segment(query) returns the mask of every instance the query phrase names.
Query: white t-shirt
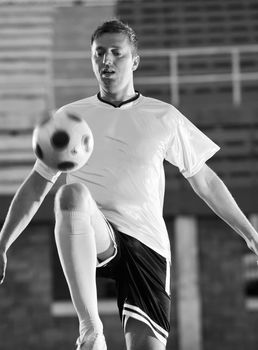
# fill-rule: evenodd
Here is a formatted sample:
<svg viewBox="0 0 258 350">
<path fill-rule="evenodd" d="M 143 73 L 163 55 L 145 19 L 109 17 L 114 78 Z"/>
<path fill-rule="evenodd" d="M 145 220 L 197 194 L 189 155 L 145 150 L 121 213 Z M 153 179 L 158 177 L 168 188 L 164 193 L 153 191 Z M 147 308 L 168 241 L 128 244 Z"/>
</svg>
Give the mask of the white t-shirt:
<svg viewBox="0 0 258 350">
<path fill-rule="evenodd" d="M 184 177 L 190 177 L 197 173 L 208 159 L 220 148 L 198 129 L 173 106 L 158 100 L 140 95 L 136 98 L 128 101 L 117 108 L 109 103 L 103 101 L 96 95 L 64 106 L 62 110 L 68 111 L 84 118 L 91 129 L 94 137 L 94 150 L 87 164 L 76 172 L 67 174 L 67 183 L 82 182 L 87 186 L 100 209 L 108 220 L 120 231 L 136 238 L 166 258 L 170 259 L 170 247 L 168 235 L 163 216 L 163 208 L 165 181 L 163 164 L 164 158 L 177 167 Z M 59 174 L 45 166 L 42 162 L 37 160 L 34 169 L 44 177 L 51 181 L 55 181 Z"/>
</svg>

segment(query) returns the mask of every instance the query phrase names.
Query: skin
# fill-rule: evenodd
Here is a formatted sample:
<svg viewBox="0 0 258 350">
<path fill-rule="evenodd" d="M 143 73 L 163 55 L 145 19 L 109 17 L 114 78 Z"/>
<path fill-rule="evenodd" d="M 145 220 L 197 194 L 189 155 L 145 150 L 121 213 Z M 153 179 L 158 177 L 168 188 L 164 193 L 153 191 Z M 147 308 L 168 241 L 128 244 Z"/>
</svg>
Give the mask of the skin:
<svg viewBox="0 0 258 350">
<path fill-rule="evenodd" d="M 92 47 L 92 66 L 98 82 L 101 96 L 103 99 L 116 105 L 134 96 L 135 92 L 133 80 L 133 73 L 137 68 L 139 64 L 139 56 L 135 54 L 133 48 L 128 39 L 124 34 L 104 34 L 94 41 Z M 205 164 L 199 172 L 187 180 L 198 196 L 204 200 L 210 208 L 242 237 L 253 252 L 258 256 L 258 234 L 250 223 L 237 204 L 225 185 L 219 177 Z M 19 188 L 13 199 L 0 235 L 0 284 L 4 280 L 7 261 L 6 252 L 10 246 L 23 231 L 32 219 L 47 194 L 53 185 L 33 170 L 28 177 Z M 142 322 L 129 318 L 127 324 L 125 337 L 128 350 L 164 350 L 165 346 L 154 337 L 149 327 Z M 105 252 L 100 252 L 106 257 L 110 255 L 110 246 Z"/>
<path fill-rule="evenodd" d="M 91 49 L 92 55 L 92 63 L 93 71 L 98 82 L 101 96 L 104 100 L 111 102 L 116 105 L 136 95 L 135 92 L 133 80 L 133 73 L 137 68 L 139 64 L 139 56 L 135 54 L 132 46 L 129 40 L 125 34 L 104 34 L 93 42 Z M 113 72 L 109 74 L 107 71 Z"/>
<path fill-rule="evenodd" d="M 137 68 L 139 64 L 139 56 L 135 54 L 132 46 L 126 35 L 122 34 L 105 34 L 93 41 L 92 50 L 92 65 L 94 73 L 98 82 L 101 96 L 103 99 L 116 105 L 135 96 L 135 92 L 133 78 L 133 73 Z M 125 336 L 126 345 L 128 350 L 165 350 L 165 345 L 155 338 L 152 332 L 148 326 L 142 322 L 131 318 L 129 319 L 126 327 Z M 113 73 L 104 73 L 108 71 Z"/>
</svg>

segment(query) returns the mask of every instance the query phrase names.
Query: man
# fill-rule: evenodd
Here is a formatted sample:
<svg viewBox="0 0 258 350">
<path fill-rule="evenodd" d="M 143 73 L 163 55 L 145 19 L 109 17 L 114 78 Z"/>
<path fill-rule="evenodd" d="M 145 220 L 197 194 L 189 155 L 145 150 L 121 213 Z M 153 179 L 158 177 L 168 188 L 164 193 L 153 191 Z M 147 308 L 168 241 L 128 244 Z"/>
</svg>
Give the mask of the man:
<svg viewBox="0 0 258 350">
<path fill-rule="evenodd" d="M 99 94 L 62 107 L 62 111 L 78 115 L 86 119 L 94 136 L 94 151 L 89 161 L 82 169 L 67 176 L 67 183 L 58 190 L 55 201 L 55 213 L 56 217 L 55 234 L 60 259 L 78 317 L 80 326 L 76 349 L 87 350 L 106 350 L 103 327 L 98 314 L 95 277 L 97 268 L 97 274 L 116 279 L 119 311 L 125 334 L 127 350 L 164 350 L 169 332 L 170 292 L 170 245 L 162 213 L 164 193 L 164 175 L 163 164 L 164 158 L 176 166 L 199 196 L 225 221 L 244 238 L 251 249 L 258 255 L 258 234 L 242 212 L 221 180 L 205 163 L 219 148 L 171 105 L 151 98 L 144 97 L 134 89 L 133 74 L 139 64 L 136 35 L 130 27 L 119 21 L 107 21 L 93 33 L 91 45 L 93 70 L 99 85 Z M 17 192 L 12 202 L 0 236 L 0 273 L 4 279 L 6 264 L 6 252 L 12 243 L 26 227 L 55 181 L 59 174 L 37 160 L 33 170 Z"/>
</svg>

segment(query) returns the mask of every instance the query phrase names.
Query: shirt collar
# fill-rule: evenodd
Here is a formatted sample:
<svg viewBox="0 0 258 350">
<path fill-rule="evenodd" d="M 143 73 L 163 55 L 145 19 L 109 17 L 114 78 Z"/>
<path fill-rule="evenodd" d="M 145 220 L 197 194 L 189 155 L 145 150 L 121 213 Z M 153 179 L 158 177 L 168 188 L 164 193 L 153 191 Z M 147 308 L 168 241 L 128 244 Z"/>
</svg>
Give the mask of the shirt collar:
<svg viewBox="0 0 258 350">
<path fill-rule="evenodd" d="M 120 108 L 120 107 L 130 103 L 133 102 L 139 98 L 140 94 L 137 90 L 135 95 L 136 96 L 134 96 L 129 99 L 122 102 L 118 105 L 116 105 L 111 102 L 107 101 L 103 99 L 102 98 L 100 94 L 100 92 L 98 92 L 97 96 L 98 100 L 109 105 L 113 106 L 115 108 Z"/>
</svg>

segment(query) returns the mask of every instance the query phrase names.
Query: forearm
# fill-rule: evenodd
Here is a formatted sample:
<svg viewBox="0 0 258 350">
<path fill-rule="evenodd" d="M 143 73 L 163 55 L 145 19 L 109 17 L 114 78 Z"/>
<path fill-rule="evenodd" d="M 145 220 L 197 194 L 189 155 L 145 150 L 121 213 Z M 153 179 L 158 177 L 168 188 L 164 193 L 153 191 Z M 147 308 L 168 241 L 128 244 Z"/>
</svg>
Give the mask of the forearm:
<svg viewBox="0 0 258 350">
<path fill-rule="evenodd" d="M 238 205 L 226 186 L 218 177 L 214 177 L 209 184 L 209 190 L 205 193 L 200 193 L 200 197 L 206 202 L 211 209 L 240 235 L 244 238 L 249 240 L 258 235 L 256 231 Z"/>
<path fill-rule="evenodd" d="M 0 250 L 7 251 L 11 245 L 25 229 L 37 211 L 46 195 L 51 187 L 51 184 L 47 184 L 39 186 L 34 183 L 35 178 L 27 178 L 15 195 L 12 201 L 10 206 L 3 226 L 0 235 Z"/>
<path fill-rule="evenodd" d="M 221 179 L 208 167 L 204 166 L 203 170 L 193 178 L 188 180 L 197 194 L 206 202 L 209 207 L 237 233 L 244 238 L 248 246 L 258 255 L 257 245 L 258 247 L 258 234 L 238 205 L 228 189 Z"/>
<path fill-rule="evenodd" d="M 19 192 L 14 197 L 7 214 L 2 230 L 0 238 L 0 249 L 7 250 L 10 246 L 18 237 L 22 233 L 29 223 L 33 217 L 40 206 L 40 202 L 30 199 L 30 195 L 24 198 L 23 191 L 22 187 Z M 20 199 L 23 198 L 23 200 Z"/>
</svg>

